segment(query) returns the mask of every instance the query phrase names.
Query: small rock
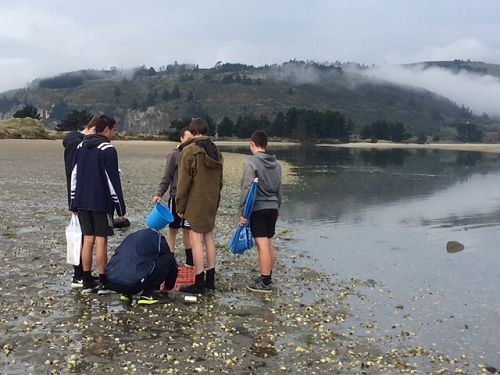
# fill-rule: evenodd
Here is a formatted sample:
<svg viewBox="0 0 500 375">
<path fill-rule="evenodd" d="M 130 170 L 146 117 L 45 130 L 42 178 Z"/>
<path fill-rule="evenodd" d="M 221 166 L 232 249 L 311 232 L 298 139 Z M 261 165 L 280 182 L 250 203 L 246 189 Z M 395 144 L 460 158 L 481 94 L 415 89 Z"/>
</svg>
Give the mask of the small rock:
<svg viewBox="0 0 500 375">
<path fill-rule="evenodd" d="M 464 246 L 462 243 L 455 241 L 448 241 L 446 247 L 448 253 L 455 253 L 464 250 Z"/>
</svg>

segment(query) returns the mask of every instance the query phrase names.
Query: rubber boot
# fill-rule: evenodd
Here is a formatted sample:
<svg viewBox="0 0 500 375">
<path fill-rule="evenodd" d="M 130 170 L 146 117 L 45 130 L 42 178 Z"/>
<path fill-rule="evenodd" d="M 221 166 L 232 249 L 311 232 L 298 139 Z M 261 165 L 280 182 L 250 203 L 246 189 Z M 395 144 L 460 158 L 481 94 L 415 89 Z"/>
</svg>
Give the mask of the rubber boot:
<svg viewBox="0 0 500 375">
<path fill-rule="evenodd" d="M 215 290 L 215 268 L 211 268 L 206 271 L 205 278 L 205 288 L 212 290 Z"/>
<path fill-rule="evenodd" d="M 185 293 L 196 294 L 200 294 L 204 292 L 205 285 L 204 278 L 204 272 L 200 272 L 202 273 L 195 275 L 195 283 L 189 286 L 180 289 L 179 291 Z"/>
</svg>

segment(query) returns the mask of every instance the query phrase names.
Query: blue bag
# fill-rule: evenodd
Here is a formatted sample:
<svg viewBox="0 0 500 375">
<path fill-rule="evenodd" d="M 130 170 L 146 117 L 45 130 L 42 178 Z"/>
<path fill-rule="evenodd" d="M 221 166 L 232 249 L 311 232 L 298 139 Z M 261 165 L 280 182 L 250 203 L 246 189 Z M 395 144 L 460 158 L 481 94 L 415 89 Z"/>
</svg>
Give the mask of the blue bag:
<svg viewBox="0 0 500 375">
<path fill-rule="evenodd" d="M 247 223 L 243 226 L 238 224 L 236 229 L 233 235 L 227 245 L 234 254 L 241 254 L 245 251 L 255 246 L 252 234 L 250 228 L 250 222 L 249 218 L 251 214 L 255 200 L 258 180 L 259 179 L 255 178 L 251 185 L 246 198 L 242 216 L 248 219 Z"/>
</svg>

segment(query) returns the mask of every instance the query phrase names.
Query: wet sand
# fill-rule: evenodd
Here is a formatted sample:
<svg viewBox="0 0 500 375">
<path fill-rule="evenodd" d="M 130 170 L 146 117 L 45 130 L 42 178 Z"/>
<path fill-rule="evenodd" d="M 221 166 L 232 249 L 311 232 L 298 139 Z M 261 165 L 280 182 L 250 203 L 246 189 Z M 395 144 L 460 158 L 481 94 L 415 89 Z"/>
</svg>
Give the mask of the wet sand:
<svg viewBox="0 0 500 375">
<path fill-rule="evenodd" d="M 377 304 L 378 297 L 387 298 L 388 292 L 374 280 L 335 279 L 305 266 L 310 260 L 307 254 L 289 250 L 286 244 L 293 240 L 293 230 L 280 223 L 276 237 L 278 263 L 274 274 L 275 286 L 272 295 L 261 295 L 245 290 L 245 284 L 257 275 L 258 268 L 255 249 L 241 256 L 232 256 L 225 245 L 236 224 L 241 166 L 247 156 L 225 153 L 224 186 L 215 232 L 218 251 L 217 291 L 202 296 L 196 304 L 184 304 L 180 295 L 172 295 L 168 303 L 145 307 L 120 303 L 118 296 L 83 295 L 69 287 L 73 268 L 65 263 L 64 227 L 69 223 L 61 141 L 2 140 L 0 144 L 0 272 L 2 297 L 0 301 L 0 373 L 12 374 L 115 373 L 162 373 L 167 374 L 204 373 L 272 374 L 276 373 L 375 374 L 428 373 L 479 373 L 481 364 L 469 363 L 466 353 L 445 354 L 446 348 L 415 346 L 403 320 L 395 330 L 382 336 L 371 335 L 377 324 L 377 316 L 367 313 L 368 319 L 361 321 L 350 309 L 349 300 L 358 299 L 368 306 Z M 131 227 L 125 230 L 117 230 L 109 245 L 109 255 L 127 234 L 144 227 L 144 221 L 151 207 L 149 202 L 163 171 L 166 153 L 176 144 L 164 142 L 117 142 L 123 186 Z M 294 177 L 285 164 L 285 183 L 294 183 Z M 179 264 L 184 262 L 182 251 L 177 250 Z"/>
</svg>

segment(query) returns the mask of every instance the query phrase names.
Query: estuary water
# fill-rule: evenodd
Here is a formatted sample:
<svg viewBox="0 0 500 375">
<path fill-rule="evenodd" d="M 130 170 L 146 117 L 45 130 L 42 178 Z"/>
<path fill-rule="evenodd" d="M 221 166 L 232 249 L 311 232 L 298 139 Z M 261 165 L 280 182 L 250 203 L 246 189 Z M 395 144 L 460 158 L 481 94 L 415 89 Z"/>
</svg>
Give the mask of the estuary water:
<svg viewBox="0 0 500 375">
<path fill-rule="evenodd" d="M 292 250 L 309 255 L 310 266 L 332 276 L 333 280 L 353 279 L 365 284 L 365 295 L 350 299 L 353 313 L 360 322 L 373 321 L 365 335 L 389 336 L 401 332 L 399 326 L 412 327 L 405 334 L 417 345 L 438 345 L 452 355 L 500 367 L 500 157 L 495 154 L 433 150 L 392 149 L 388 150 L 335 148 L 331 147 L 289 148 L 275 147 L 270 152 L 291 163 L 299 184 L 284 187 L 285 201 L 280 212 L 281 222 L 293 228 L 295 240 L 289 245 Z M 464 245 L 464 251 L 447 252 L 447 241 L 458 241 Z M 230 148 L 231 151 L 246 152 L 247 148 Z M 350 327 L 359 331 L 364 327 Z"/>
</svg>

